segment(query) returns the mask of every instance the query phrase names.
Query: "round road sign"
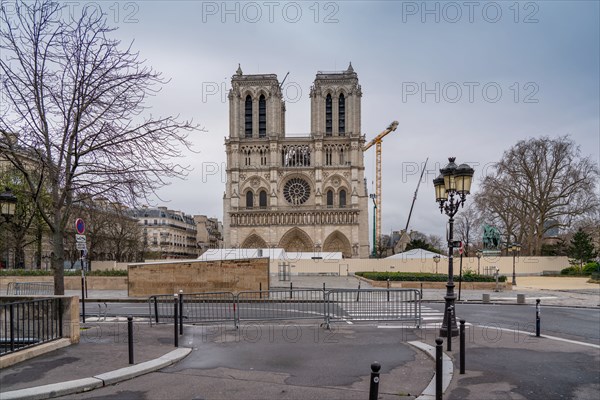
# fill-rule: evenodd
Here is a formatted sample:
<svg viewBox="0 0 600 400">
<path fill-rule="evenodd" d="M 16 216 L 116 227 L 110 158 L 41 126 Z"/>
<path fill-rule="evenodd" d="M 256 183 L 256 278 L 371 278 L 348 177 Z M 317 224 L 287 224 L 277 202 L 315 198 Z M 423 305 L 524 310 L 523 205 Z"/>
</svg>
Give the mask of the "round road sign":
<svg viewBox="0 0 600 400">
<path fill-rule="evenodd" d="M 80 218 L 78 218 L 75 223 L 75 227 L 78 234 L 84 234 L 85 230 L 85 225 L 84 221 Z"/>
</svg>

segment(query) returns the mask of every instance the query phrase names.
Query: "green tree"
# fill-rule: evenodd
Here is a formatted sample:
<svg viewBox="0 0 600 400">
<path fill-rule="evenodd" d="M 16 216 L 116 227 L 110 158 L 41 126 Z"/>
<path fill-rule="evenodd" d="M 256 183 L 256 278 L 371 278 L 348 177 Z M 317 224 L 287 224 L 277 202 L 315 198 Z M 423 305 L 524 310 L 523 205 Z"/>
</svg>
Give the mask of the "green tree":
<svg viewBox="0 0 600 400">
<path fill-rule="evenodd" d="M 581 229 L 579 229 L 575 234 L 571 240 L 571 243 L 569 247 L 568 254 L 571 259 L 570 261 L 572 265 L 578 264 L 581 271 L 583 269 L 583 265 L 595 258 L 598 253 L 595 250 L 593 245 L 591 236 Z"/>
</svg>

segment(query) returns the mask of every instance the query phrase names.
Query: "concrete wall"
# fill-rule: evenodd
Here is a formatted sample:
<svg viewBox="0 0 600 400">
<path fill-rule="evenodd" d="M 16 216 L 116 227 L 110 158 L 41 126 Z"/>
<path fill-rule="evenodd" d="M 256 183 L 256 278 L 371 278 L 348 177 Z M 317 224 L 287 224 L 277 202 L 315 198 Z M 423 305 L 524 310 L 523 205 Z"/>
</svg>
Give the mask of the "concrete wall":
<svg viewBox="0 0 600 400">
<path fill-rule="evenodd" d="M 92 261 L 92 270 L 94 271 L 117 270 L 127 270 L 128 264 L 129 263 L 119 263 L 115 261 Z"/>
<path fill-rule="evenodd" d="M 259 290 L 262 284 L 263 291 L 269 287 L 269 259 L 265 258 L 258 259 L 211 261 L 197 261 L 193 260 L 138 264 L 129 264 L 129 275 L 128 296 L 148 296 L 156 294 L 173 294 L 182 289 L 185 293 L 223 291 L 236 292 L 248 290 Z"/>
<path fill-rule="evenodd" d="M 332 260 L 288 260 L 292 274 L 327 274 L 343 276 L 361 271 L 422 272 L 436 272 L 436 265 L 433 259 L 353 259 Z M 559 272 L 570 265 L 567 257 L 516 257 L 515 262 L 515 270 L 517 275 L 539 275 L 544 271 L 554 271 Z M 480 273 L 484 273 L 485 267 L 490 266 L 499 267 L 501 275 L 512 276 L 513 257 L 486 257 L 481 259 L 479 267 Z M 478 259 L 475 257 L 465 258 L 463 260 L 463 271 L 469 269 L 478 272 Z M 439 273 L 447 273 L 448 267 L 448 258 L 442 258 L 437 267 Z M 270 271 L 273 275 L 278 273 L 279 260 L 272 260 L 270 264 Z M 460 262 L 460 258 L 454 257 L 454 264 L 455 274 L 458 275 Z"/>
</svg>

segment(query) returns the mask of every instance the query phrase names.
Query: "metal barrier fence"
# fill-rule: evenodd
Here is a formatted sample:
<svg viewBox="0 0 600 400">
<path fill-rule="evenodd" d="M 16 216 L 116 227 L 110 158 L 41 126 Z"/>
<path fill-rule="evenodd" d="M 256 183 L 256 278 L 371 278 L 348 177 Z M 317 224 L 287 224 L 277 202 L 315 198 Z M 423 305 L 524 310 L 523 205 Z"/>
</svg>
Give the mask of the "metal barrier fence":
<svg viewBox="0 0 600 400">
<path fill-rule="evenodd" d="M 189 323 L 216 322 L 233 322 L 237 328 L 242 321 L 292 320 L 301 319 L 322 319 L 328 328 L 331 322 L 342 321 L 405 321 L 414 322 L 418 328 L 421 322 L 421 295 L 417 289 L 336 289 L 332 290 L 306 289 L 289 290 L 249 291 L 241 292 L 236 295 L 230 292 L 199 293 L 183 294 L 182 307 L 182 319 Z M 157 295 L 149 297 L 150 323 L 172 322 L 174 314 L 174 295 Z"/>
<path fill-rule="evenodd" d="M 303 289 L 305 290 L 287 290 L 251 291 L 241 292 L 236 296 L 237 310 L 237 326 L 240 321 L 281 320 L 310 319 L 321 319 L 325 318 L 325 300 L 323 290 Z"/>
<path fill-rule="evenodd" d="M 42 282 L 9 282 L 7 288 L 7 295 L 54 295 L 54 286 L 52 283 Z"/>
<path fill-rule="evenodd" d="M 20 350 L 57 339 L 62 337 L 62 298 L 52 298 L 50 299 L 40 299 L 0 304 L 0 353 L 2 355 Z"/>
<path fill-rule="evenodd" d="M 418 328 L 421 322 L 421 295 L 419 290 L 413 289 L 333 289 L 326 292 L 326 302 L 327 308 L 325 325 L 335 320 L 366 321 L 393 321 L 414 322 Z"/>
</svg>

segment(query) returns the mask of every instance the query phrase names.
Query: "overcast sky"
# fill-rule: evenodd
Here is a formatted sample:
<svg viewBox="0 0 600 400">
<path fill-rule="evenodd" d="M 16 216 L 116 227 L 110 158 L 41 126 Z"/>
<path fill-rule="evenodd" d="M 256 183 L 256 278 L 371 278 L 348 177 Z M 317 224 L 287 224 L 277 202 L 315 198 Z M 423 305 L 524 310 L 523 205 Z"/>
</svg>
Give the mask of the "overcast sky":
<svg viewBox="0 0 600 400">
<path fill-rule="evenodd" d="M 317 71 L 344 70 L 351 60 L 362 87 L 362 132 L 369 140 L 397 119 L 399 128 L 383 141 L 383 233 L 404 228 L 423 162 L 430 158 L 409 228 L 442 236 L 447 218 L 438 212 L 431 181 L 451 155 L 474 166 L 477 179 L 516 142 L 529 137 L 570 135 L 596 163 L 600 159 L 599 1 L 482 2 L 373 2 L 350 1 L 336 2 L 157 2 L 98 2 L 118 29 L 115 34 L 125 42 L 134 41 L 134 48 L 171 82 L 152 102 L 152 114 L 177 114 L 198 122 L 207 130 L 192 137 L 198 154 L 190 154 L 185 162 L 195 168 L 186 181 L 176 181 L 160 192 L 168 208 L 222 218 L 222 199 L 225 186 L 224 139 L 228 134 L 228 114 L 227 91 L 239 62 L 244 74 L 275 73 L 281 81 L 289 71 L 285 86 L 287 133 L 302 134 L 310 131 L 310 101 L 308 93 Z M 364 157 L 369 190 L 373 191 L 374 151 L 369 150 Z"/>
</svg>

